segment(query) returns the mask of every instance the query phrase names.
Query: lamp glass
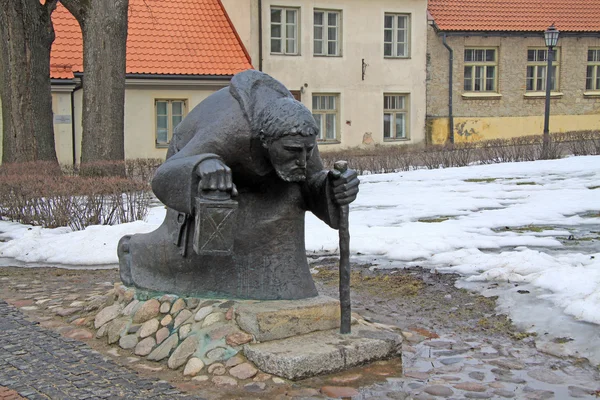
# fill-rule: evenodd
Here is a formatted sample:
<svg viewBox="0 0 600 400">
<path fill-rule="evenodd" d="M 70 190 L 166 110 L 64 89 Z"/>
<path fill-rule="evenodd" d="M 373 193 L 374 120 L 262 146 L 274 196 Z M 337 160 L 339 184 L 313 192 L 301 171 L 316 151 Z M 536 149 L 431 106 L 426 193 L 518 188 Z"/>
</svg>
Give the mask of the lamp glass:
<svg viewBox="0 0 600 400">
<path fill-rule="evenodd" d="M 545 38 L 546 46 L 549 47 L 553 47 L 557 46 L 559 36 L 559 32 L 554 25 L 551 25 L 545 32 Z"/>
</svg>

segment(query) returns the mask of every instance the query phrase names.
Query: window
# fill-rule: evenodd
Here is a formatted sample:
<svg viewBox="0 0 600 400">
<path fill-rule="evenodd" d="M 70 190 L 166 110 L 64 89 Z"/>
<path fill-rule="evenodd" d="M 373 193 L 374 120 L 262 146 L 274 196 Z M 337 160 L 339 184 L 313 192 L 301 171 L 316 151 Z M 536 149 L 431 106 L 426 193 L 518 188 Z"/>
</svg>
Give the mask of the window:
<svg viewBox="0 0 600 400">
<path fill-rule="evenodd" d="M 589 49 L 588 52 L 587 75 L 586 76 L 586 90 L 600 91 L 600 49 Z"/>
<path fill-rule="evenodd" d="M 527 56 L 527 70 L 526 91 L 546 91 L 546 80 L 548 49 L 538 48 L 540 49 L 528 49 Z M 553 50 L 552 75 L 551 80 L 551 90 L 554 91 L 558 89 L 558 79 L 560 56 L 559 48 L 558 49 Z"/>
<path fill-rule="evenodd" d="M 464 92 L 497 92 L 497 49 L 480 49 L 468 48 L 464 50 Z"/>
<path fill-rule="evenodd" d="M 182 121 L 186 113 L 186 100 L 155 100 L 156 118 L 156 145 L 168 145 L 172 137 L 174 128 Z"/>
<path fill-rule="evenodd" d="M 271 7 L 271 53 L 278 54 L 283 54 L 294 55 L 298 54 L 298 9 Z"/>
<path fill-rule="evenodd" d="M 384 57 L 394 57 L 399 58 L 408 57 L 409 53 L 409 15 L 391 14 L 385 14 L 384 19 Z"/>
<path fill-rule="evenodd" d="M 408 95 L 403 95 L 391 94 L 389 95 L 384 95 L 384 112 L 383 117 L 384 135 L 384 139 L 408 139 L 407 129 L 408 109 Z"/>
<path fill-rule="evenodd" d="M 338 99 L 338 95 L 332 95 L 314 94 L 312 97 L 312 104 L 313 102 L 312 110 L 313 116 L 319 128 L 318 140 L 336 140 L 338 136 L 337 133 L 338 105 L 337 107 Z"/>
<path fill-rule="evenodd" d="M 339 11 L 328 11 L 314 10 L 314 55 L 336 56 L 340 56 L 340 37 L 339 39 L 341 20 Z"/>
</svg>

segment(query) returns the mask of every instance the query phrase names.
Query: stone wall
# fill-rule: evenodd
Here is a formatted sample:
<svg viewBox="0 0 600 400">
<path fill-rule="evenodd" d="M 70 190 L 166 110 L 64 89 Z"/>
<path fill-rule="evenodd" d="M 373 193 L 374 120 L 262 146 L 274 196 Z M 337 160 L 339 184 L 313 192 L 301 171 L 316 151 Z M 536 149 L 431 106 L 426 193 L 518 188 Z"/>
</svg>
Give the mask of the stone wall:
<svg viewBox="0 0 600 400">
<path fill-rule="evenodd" d="M 475 125 L 482 126 L 493 124 L 488 118 L 518 118 L 513 121 L 506 121 L 506 133 L 515 136 L 531 134 L 541 134 L 541 130 L 537 131 L 544 114 L 545 98 L 543 92 L 533 97 L 526 95 L 526 82 L 527 48 L 532 47 L 546 47 L 542 35 L 538 37 L 447 37 L 447 43 L 454 50 L 453 93 L 454 117 L 460 119 L 461 124 L 473 122 Z M 571 130 L 598 128 L 597 121 L 600 114 L 600 92 L 593 93 L 585 92 L 587 56 L 587 49 L 593 47 L 600 47 L 600 38 L 590 38 L 562 37 L 559 41 L 560 54 L 559 73 L 559 86 L 551 101 L 551 115 L 560 116 L 575 116 L 558 125 L 549 124 L 552 132 Z M 447 131 L 448 103 L 448 63 L 449 53 L 442 43 L 442 38 L 436 34 L 433 28 L 428 27 L 427 86 L 427 114 L 429 139 L 435 141 L 441 134 L 440 129 L 444 126 Z M 463 91 L 464 79 L 464 47 L 494 47 L 498 49 L 498 72 L 497 94 L 487 97 L 467 97 Z M 477 132 L 480 138 L 490 139 L 495 138 L 484 132 Z M 455 120 L 455 134 L 457 134 L 457 124 Z"/>
</svg>

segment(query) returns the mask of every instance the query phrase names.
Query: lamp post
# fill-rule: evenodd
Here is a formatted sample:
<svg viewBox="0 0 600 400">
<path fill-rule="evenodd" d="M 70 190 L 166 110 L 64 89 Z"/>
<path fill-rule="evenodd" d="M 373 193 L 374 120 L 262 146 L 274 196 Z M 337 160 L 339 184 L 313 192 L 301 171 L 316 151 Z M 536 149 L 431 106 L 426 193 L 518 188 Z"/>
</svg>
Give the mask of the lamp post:
<svg viewBox="0 0 600 400">
<path fill-rule="evenodd" d="M 550 142 L 549 127 L 550 107 L 551 87 L 553 52 L 553 48 L 557 46 L 559 36 L 559 32 L 553 24 L 544 33 L 546 46 L 548 47 L 547 59 L 546 84 L 545 114 L 543 136 L 542 159 L 549 159 L 549 148 Z"/>
</svg>

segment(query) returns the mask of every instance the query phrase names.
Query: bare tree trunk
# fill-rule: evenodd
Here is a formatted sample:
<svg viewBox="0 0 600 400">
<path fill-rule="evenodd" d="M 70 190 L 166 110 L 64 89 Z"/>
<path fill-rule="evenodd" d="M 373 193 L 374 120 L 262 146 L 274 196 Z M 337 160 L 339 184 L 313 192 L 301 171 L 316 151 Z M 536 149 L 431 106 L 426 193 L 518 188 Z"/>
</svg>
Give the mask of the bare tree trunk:
<svg viewBox="0 0 600 400">
<path fill-rule="evenodd" d="M 82 148 L 82 164 L 101 161 L 124 161 L 124 108 L 125 84 L 126 47 L 128 20 L 128 0 L 60 0 L 77 19 L 82 29 L 84 54 L 83 109 L 82 123 L 83 127 Z"/>
<path fill-rule="evenodd" d="M 55 9 L 57 0 L 46 0 L 44 4 L 37 0 L 0 0 L 0 96 L 2 100 L 3 135 L 3 162 L 21 162 L 41 160 L 57 162 L 53 125 L 50 73 L 50 49 L 55 37 L 50 13 Z"/>
</svg>

